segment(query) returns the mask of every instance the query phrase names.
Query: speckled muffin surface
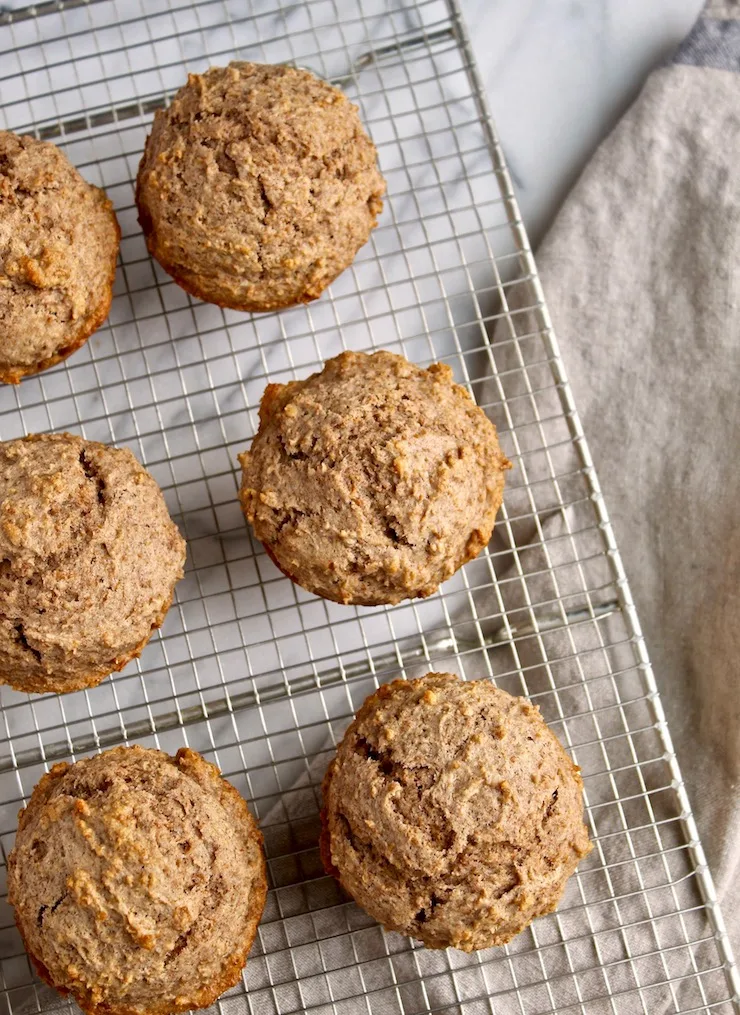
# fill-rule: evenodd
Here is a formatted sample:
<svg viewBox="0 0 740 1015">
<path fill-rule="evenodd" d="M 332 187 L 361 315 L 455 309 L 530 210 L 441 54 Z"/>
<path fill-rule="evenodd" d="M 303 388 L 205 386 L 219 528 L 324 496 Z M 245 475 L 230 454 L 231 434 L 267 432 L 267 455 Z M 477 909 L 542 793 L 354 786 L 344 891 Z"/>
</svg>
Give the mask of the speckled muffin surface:
<svg viewBox="0 0 740 1015">
<path fill-rule="evenodd" d="M 102 190 L 86 182 L 56 145 L 0 130 L 0 382 L 17 384 L 22 377 L 50 367 L 80 347 L 104 320 L 110 308 L 120 232 L 112 205 Z"/>
<path fill-rule="evenodd" d="M 430 595 L 465 562 L 477 555 L 490 539 L 503 493 L 505 471 L 510 464 L 500 450 L 495 427 L 463 388 L 453 382 L 451 368 L 439 363 L 423 369 L 390 352 L 347 353 L 328 361 L 322 371 L 305 380 L 267 387 L 260 407 L 260 427 L 249 452 L 239 455 L 243 471 L 240 495 L 244 513 L 277 565 L 298 584 L 321 596 L 342 603 L 377 605 Z"/>
<path fill-rule="evenodd" d="M 204 1007 L 237 982 L 256 933 L 266 896 L 266 874 L 261 835 L 243 799 L 212 765 L 191 749 L 181 749 L 174 758 L 150 748 L 116 748 L 72 765 L 58 764 L 38 783 L 27 808 L 21 812 L 15 846 L 8 860 L 8 892 L 21 935 L 41 977 L 94 1015 L 156 1015 Z"/>
<path fill-rule="evenodd" d="M 242 311 L 269 311 L 313 300 L 352 262 L 359 248 L 366 242 L 380 212 L 385 185 L 377 167 L 376 150 L 362 126 L 355 106 L 339 91 L 307 71 L 289 67 L 247 63 L 234 63 L 191 76 L 167 110 L 157 112 L 138 172 L 136 194 L 140 220 L 150 252 L 184 289 L 201 299 Z"/>
<path fill-rule="evenodd" d="M 156 627 L 160 626 L 172 600 L 174 585 L 183 575 L 185 546 L 156 482 L 127 449 L 118 449 L 63 433 L 35 436 L 0 443 L 0 681 L 22 691 L 61 693 L 93 685 L 137 656 Z"/>
<path fill-rule="evenodd" d="M 536 917 L 554 910 L 577 864 L 591 849 L 583 819 L 582 784 L 578 770 L 532 704 L 497 689 L 487 681 L 463 682 L 453 675 L 432 673 L 418 680 L 387 683 L 367 699 L 350 726 L 327 771 L 323 784 L 322 855 L 326 868 L 367 912 L 389 929 L 420 939 L 430 948 L 454 947 L 468 951 L 504 944 Z"/>
</svg>

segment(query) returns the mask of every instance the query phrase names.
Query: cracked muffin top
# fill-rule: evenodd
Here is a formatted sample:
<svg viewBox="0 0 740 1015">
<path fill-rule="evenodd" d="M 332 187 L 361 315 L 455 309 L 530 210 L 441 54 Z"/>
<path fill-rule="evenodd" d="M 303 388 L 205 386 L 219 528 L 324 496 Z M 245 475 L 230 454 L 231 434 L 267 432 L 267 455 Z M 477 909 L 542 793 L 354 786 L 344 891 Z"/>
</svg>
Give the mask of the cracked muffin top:
<svg viewBox="0 0 740 1015">
<path fill-rule="evenodd" d="M 243 471 L 240 495 L 244 513 L 274 561 L 292 579 L 310 591 L 341 603 L 377 605 L 430 595 L 465 562 L 477 555 L 490 539 L 503 494 L 505 470 L 511 466 L 499 448 L 495 427 L 462 387 L 454 383 L 449 366 L 437 363 L 424 370 L 393 353 L 345 353 L 327 362 L 322 371 L 304 380 L 266 387 L 260 409 L 260 426 L 250 451 L 239 456 Z"/>
<path fill-rule="evenodd" d="M 185 544 L 169 515 L 159 486 L 127 449 L 115 449 L 68 433 L 31 436 L 0 443 L 0 681 L 22 691 L 61 693 L 93 685 L 137 655 L 167 612 L 175 584 L 183 575 Z"/>
<path fill-rule="evenodd" d="M 342 92 L 307 71 L 290 67 L 237 62 L 190 76 L 167 110 L 157 112 L 138 172 L 136 196 L 140 220 L 150 252 L 185 290 L 204 300 L 243 311 L 269 311 L 316 299 L 337 275 L 348 267 L 376 224 L 386 185 L 377 168 L 376 150 L 362 127 L 357 110 Z"/>
<path fill-rule="evenodd" d="M 0 382 L 17 383 L 24 376 L 50 367 L 80 347 L 106 317 L 110 308 L 120 232 L 112 205 L 102 190 L 86 182 L 56 145 L 0 130 Z"/>
<path fill-rule="evenodd" d="M 347 731 L 326 774 L 323 785 L 322 854 L 326 868 L 366 911 L 388 928 L 420 939 L 430 948 L 454 947 L 469 951 L 505 943 L 537 917 L 553 910 L 578 862 L 592 849 L 583 820 L 582 783 L 579 772 L 531 702 L 511 696 L 486 680 L 465 682 L 451 674 L 431 673 L 420 679 L 385 684 L 367 699 Z"/>
<path fill-rule="evenodd" d="M 159 751 L 134 746 L 113 749 L 71 765 L 57 764 L 37 785 L 27 807 L 20 814 L 16 842 L 8 861 L 8 892 L 20 933 L 42 979 L 62 992 L 71 994 L 83 1010 L 94 1015 L 154 1015 L 205 1007 L 238 981 L 265 903 L 266 875 L 261 836 L 244 800 L 212 764 L 190 749 L 181 749 L 174 758 Z"/>
</svg>

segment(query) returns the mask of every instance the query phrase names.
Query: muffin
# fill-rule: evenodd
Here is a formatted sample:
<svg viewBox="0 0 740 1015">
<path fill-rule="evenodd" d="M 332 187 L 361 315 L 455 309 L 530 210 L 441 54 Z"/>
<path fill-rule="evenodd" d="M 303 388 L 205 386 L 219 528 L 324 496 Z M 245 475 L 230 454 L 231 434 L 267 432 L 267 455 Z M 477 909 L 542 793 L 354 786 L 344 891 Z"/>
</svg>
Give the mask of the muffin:
<svg viewBox="0 0 740 1015">
<path fill-rule="evenodd" d="M 495 427 L 463 388 L 453 382 L 451 368 L 439 363 L 423 369 L 390 352 L 368 354 L 347 352 L 327 362 L 323 370 L 302 381 L 267 386 L 260 406 L 260 426 L 249 451 L 239 456 L 243 472 L 240 495 L 243 511 L 278 568 L 307 590 L 340 603 L 369 605 L 392 604 L 407 598 L 429 596 L 464 563 L 477 555 L 489 540 L 502 499 L 505 470 L 510 467 L 498 444 Z"/>
<path fill-rule="evenodd" d="M 56 145 L 0 130 L 0 383 L 18 383 L 22 377 L 49 368 L 79 348 L 107 317 L 110 308 L 120 232 L 113 208 L 104 191 L 86 182 Z"/>
<path fill-rule="evenodd" d="M 138 172 L 136 194 L 140 221 L 150 252 L 181 287 L 200 299 L 242 311 L 270 311 L 313 300 L 349 265 L 377 222 L 386 185 L 377 168 L 376 150 L 362 127 L 356 107 L 338 90 L 303 69 L 238 62 L 190 77 L 167 110 L 157 112 Z"/>
<path fill-rule="evenodd" d="M 429 948 L 453 947 L 468 951 L 504 944 L 536 918 L 555 909 L 570 876 L 591 847 L 584 822 L 580 773 L 532 704 L 498 689 L 486 681 L 463 682 L 451 674 L 430 673 L 421 679 L 384 684 L 366 700 L 340 744 L 323 781 L 322 856 L 326 869 L 367 912 L 389 929 L 420 939 Z"/>
<path fill-rule="evenodd" d="M 257 929 L 266 896 L 266 871 L 260 832 L 243 799 L 212 764 L 190 749 L 181 749 L 174 758 L 159 751 L 137 747 L 113 749 L 71 765 L 57 764 L 38 783 L 26 808 L 21 811 L 15 845 L 8 859 L 8 895 L 24 944 L 41 978 L 92 1015 L 161 1015 L 209 1006 L 220 994 L 238 982 Z"/>
<path fill-rule="evenodd" d="M 63 693 L 94 685 L 138 655 L 168 611 L 175 584 L 183 575 L 185 545 L 155 481 L 127 449 L 116 449 L 66 433 L 33 436 L 0 443 L 0 681 L 22 691 Z"/>
</svg>

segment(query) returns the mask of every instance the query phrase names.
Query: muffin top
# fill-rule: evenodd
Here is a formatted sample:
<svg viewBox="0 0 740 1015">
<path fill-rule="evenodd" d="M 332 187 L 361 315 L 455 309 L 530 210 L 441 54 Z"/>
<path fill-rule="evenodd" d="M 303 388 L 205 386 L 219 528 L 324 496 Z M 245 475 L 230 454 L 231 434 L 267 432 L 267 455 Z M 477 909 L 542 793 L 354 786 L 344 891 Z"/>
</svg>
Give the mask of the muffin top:
<svg viewBox="0 0 740 1015">
<path fill-rule="evenodd" d="M 19 929 L 42 977 L 58 989 L 71 993 L 84 1011 L 109 1015 L 151 1015 L 204 1007 L 238 980 L 265 902 L 266 878 L 261 836 L 242 798 L 214 767 L 193 750 L 183 749 L 173 758 L 156 750 L 134 747 L 113 749 L 73 765 L 59 764 L 41 779 L 20 818 L 16 842 L 8 862 L 8 888 Z"/>
<path fill-rule="evenodd" d="M 154 627 L 159 626 L 171 601 L 174 585 L 184 572 L 185 544 L 170 516 L 157 483 L 127 449 L 115 449 L 68 433 L 33 436 L 0 444 L 0 681 L 26 691 L 67 691 L 93 685 L 113 670 L 120 668 L 144 645 Z"/>
<path fill-rule="evenodd" d="M 150 252 L 183 287 L 200 298 L 237 309 L 262 312 L 312 300 L 352 261 L 359 247 L 366 242 L 380 212 L 385 185 L 377 167 L 375 148 L 363 129 L 356 108 L 343 93 L 307 71 L 289 67 L 237 62 L 190 77 L 167 110 L 157 112 L 137 177 L 137 205 Z"/>
<path fill-rule="evenodd" d="M 112 205 L 102 190 L 86 182 L 56 145 L 0 130 L 0 381 L 16 383 L 21 377 L 52 365 L 79 346 L 106 317 L 109 309 L 120 233 Z"/>
<path fill-rule="evenodd" d="M 431 673 L 419 680 L 388 683 L 368 698 L 350 726 L 325 777 L 322 852 L 327 867 L 361 906 L 387 927 L 420 939 L 429 947 L 456 947 L 468 951 L 505 943 L 537 916 L 554 909 L 574 868 L 591 847 L 583 821 L 582 784 L 578 770 L 531 702 L 513 697 L 486 681 L 462 682 L 455 675 Z"/>
<path fill-rule="evenodd" d="M 499 446 L 495 427 L 463 388 L 453 382 L 450 367 L 438 363 L 425 370 L 390 352 L 368 354 L 347 352 L 327 362 L 323 370 L 304 381 L 268 386 L 262 399 L 259 430 L 248 453 L 242 454 L 241 504 L 257 535 L 281 569 L 306 589 L 337 602 L 376 605 L 429 594 L 488 543 L 502 497 L 507 461 Z"/>
</svg>

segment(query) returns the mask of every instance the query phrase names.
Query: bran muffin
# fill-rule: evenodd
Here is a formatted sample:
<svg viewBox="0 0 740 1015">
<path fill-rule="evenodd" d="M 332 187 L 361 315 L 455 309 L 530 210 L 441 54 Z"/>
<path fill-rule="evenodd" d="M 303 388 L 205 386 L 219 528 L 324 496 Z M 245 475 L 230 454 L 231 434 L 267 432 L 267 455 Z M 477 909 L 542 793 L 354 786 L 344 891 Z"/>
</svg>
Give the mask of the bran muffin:
<svg viewBox="0 0 740 1015">
<path fill-rule="evenodd" d="M 86 182 L 56 145 L 0 130 L 0 382 L 17 384 L 24 376 L 49 368 L 79 348 L 108 316 L 121 230 L 111 204 L 102 190 Z"/>
<path fill-rule="evenodd" d="M 386 185 L 377 168 L 376 150 L 362 127 L 357 111 L 342 92 L 307 71 L 291 67 L 238 62 L 190 76 L 167 110 L 157 112 L 138 172 L 136 200 L 149 251 L 177 283 L 197 298 L 242 311 L 268 311 L 314 300 L 348 266 L 376 224 Z"/>
<path fill-rule="evenodd" d="M 140 653 L 155 628 L 160 626 L 171 603 L 174 585 L 182 577 L 186 546 L 168 512 L 159 486 L 128 449 L 117 449 L 66 433 L 38 435 L 0 443 L 0 681 L 21 691 L 61 693 L 95 685 Z"/>
<path fill-rule="evenodd" d="M 347 604 L 380 605 L 431 594 L 464 563 L 477 555 L 490 539 L 503 493 L 505 470 L 511 466 L 499 448 L 495 427 L 463 388 L 453 382 L 451 368 L 439 363 L 423 369 L 394 354 L 346 352 L 327 362 L 322 370 L 303 381 L 268 386 L 261 401 L 259 430 L 249 450 L 239 456 L 243 471 L 240 496 L 244 513 L 277 566 L 302 587 L 328 599 Z"/>
<path fill-rule="evenodd" d="M 156 750 L 136 746 L 113 749 L 71 765 L 57 764 L 37 785 L 28 805 L 20 814 L 15 845 L 8 859 L 8 894 L 23 941 L 42 980 L 70 996 L 90 1015 L 160 1015 L 205 1007 L 239 980 L 263 910 L 266 894 L 266 871 L 260 832 L 243 799 L 212 764 L 190 749 L 181 749 L 174 758 Z"/>
<path fill-rule="evenodd" d="M 418 680 L 387 683 L 367 699 L 347 731 L 323 782 L 322 857 L 326 868 L 355 900 L 385 927 L 422 940 L 429 948 L 454 947 L 468 951 L 504 944 L 537 917 L 554 910 L 576 865 L 592 849 L 583 820 L 581 775 L 534 706 L 483 681 L 463 682 L 453 675 L 431 673 Z"/>
</svg>

